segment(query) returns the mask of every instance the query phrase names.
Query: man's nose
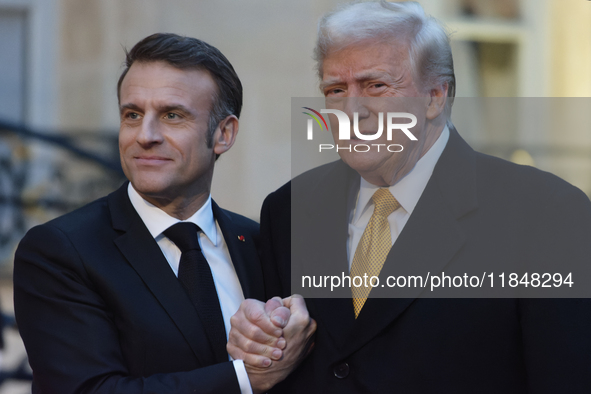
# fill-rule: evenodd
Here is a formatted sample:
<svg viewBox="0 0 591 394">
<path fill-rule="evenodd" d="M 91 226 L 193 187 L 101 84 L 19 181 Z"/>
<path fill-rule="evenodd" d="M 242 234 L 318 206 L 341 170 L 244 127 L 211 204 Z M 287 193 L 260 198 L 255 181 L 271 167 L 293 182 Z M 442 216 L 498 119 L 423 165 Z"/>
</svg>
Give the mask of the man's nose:
<svg viewBox="0 0 591 394">
<path fill-rule="evenodd" d="M 359 96 L 349 96 L 344 99 L 344 111 L 348 116 L 352 123 L 355 117 L 355 112 L 357 114 L 359 121 L 368 117 L 370 113 L 367 106 L 367 102 L 368 98 Z"/>
<path fill-rule="evenodd" d="M 160 121 L 154 116 L 145 115 L 137 136 L 137 142 L 143 147 L 147 149 L 154 145 L 157 145 L 163 143 L 163 138 Z"/>
</svg>

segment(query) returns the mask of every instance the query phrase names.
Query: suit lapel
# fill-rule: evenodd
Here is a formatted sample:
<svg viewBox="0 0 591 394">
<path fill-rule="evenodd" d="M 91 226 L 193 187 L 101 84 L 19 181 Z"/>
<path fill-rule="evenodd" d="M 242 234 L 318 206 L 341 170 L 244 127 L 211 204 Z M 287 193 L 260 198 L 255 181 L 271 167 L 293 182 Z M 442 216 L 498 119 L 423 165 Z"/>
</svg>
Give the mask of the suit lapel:
<svg viewBox="0 0 591 394">
<path fill-rule="evenodd" d="M 194 307 L 180 283 L 170 268 L 158 245 L 152 237 L 129 200 L 127 193 L 127 182 L 120 189 L 108 196 L 108 202 L 112 217 L 113 227 L 122 233 L 114 241 L 121 252 L 168 314 L 191 347 L 193 352 L 202 365 L 209 365 L 215 362 L 215 357 L 197 313 Z"/>
<path fill-rule="evenodd" d="M 347 246 L 349 213 L 355 198 L 350 198 L 349 190 L 359 185 L 359 176 L 341 161 L 332 164 L 330 169 L 317 183 L 310 186 L 307 182 L 300 184 L 298 179 L 292 180 L 292 260 L 298 268 L 300 264 L 307 276 L 312 273 L 318 277 L 326 274 L 331 275 L 343 272 L 348 274 Z M 333 298 L 328 299 L 318 298 L 311 298 L 306 301 L 312 315 L 318 322 L 319 326 L 324 326 L 338 344 L 342 344 L 347 340 L 355 321 L 349 289 L 340 289 L 340 293 L 333 293 Z M 296 280 L 302 275 L 295 275 Z M 327 294 L 322 289 L 322 295 Z"/>
<path fill-rule="evenodd" d="M 461 138 L 454 129 L 450 129 L 450 138 L 416 207 L 389 254 L 380 275 L 380 283 L 384 284 L 389 275 L 415 275 L 419 272 L 428 272 L 432 275 L 440 273 L 464 244 L 466 237 L 459 222 L 463 216 L 477 208 L 473 151 Z M 345 300 L 314 300 L 314 308 L 341 349 L 341 353 L 335 357 L 343 357 L 356 351 L 399 317 L 405 310 L 423 292 L 421 288 L 406 288 L 404 293 L 396 293 L 396 289 L 378 287 L 373 289 L 369 299 L 358 317 L 350 324 L 352 316 L 352 303 L 350 298 Z M 346 244 L 335 244 L 330 246 L 344 249 Z M 333 249 L 336 254 L 343 254 L 339 249 Z M 341 217 L 349 217 L 341 212 Z M 330 320 L 336 317 L 339 321 Z"/>
<path fill-rule="evenodd" d="M 213 201 L 212 202 L 213 214 L 219 225 L 225 240 L 245 298 L 253 298 L 264 301 L 264 287 L 263 278 L 256 245 L 253 233 L 244 226 L 239 224 Z"/>
<path fill-rule="evenodd" d="M 438 190 L 427 190 L 425 196 L 417 206 L 411 217 L 391 250 L 380 274 L 380 283 L 384 284 L 389 276 L 402 276 L 407 277 L 421 274 L 424 278 L 427 273 L 435 275 L 441 272 L 465 242 L 465 236 L 455 218 L 440 199 L 441 195 Z M 350 339 L 347 343 L 345 352 L 350 353 L 363 346 L 403 313 L 422 292 L 429 292 L 425 289 L 420 287 L 390 288 L 386 287 L 372 288 L 372 293 L 358 317 Z"/>
</svg>

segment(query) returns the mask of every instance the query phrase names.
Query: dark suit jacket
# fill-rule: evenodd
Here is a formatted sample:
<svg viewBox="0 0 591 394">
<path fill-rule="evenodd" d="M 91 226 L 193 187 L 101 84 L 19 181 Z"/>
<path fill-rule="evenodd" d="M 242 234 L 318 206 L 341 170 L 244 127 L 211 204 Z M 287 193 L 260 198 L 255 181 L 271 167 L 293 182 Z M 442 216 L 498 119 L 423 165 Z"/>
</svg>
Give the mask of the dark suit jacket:
<svg viewBox="0 0 591 394">
<path fill-rule="evenodd" d="M 16 253 L 14 275 L 16 319 L 34 372 L 33 393 L 122 393 L 240 393 L 232 362 L 216 360 L 197 312 L 180 283 L 170 268 L 160 249 L 129 201 L 126 183 L 117 191 L 78 210 L 30 230 L 21 242 Z M 259 233 L 258 224 L 242 216 L 223 210 L 213 203 L 213 213 L 222 230 L 245 297 L 264 299 L 262 276 L 257 250 Z"/>
<path fill-rule="evenodd" d="M 589 299 L 527 299 L 523 298 L 429 299 L 419 297 L 419 289 L 414 296 L 407 298 L 370 298 L 355 321 L 351 298 L 307 299 L 308 308 L 318 327 L 314 351 L 296 371 L 274 389 L 279 393 L 587 393 L 591 391 L 591 303 Z M 381 283 L 400 268 L 426 265 L 447 271 L 456 267 L 469 268 L 471 262 L 485 260 L 500 267 L 556 268 L 558 262 L 567 261 L 589 266 L 591 262 L 591 203 L 582 192 L 556 177 L 529 167 L 519 166 L 475 152 L 452 129 L 449 141 L 419 202 L 391 250 L 380 276 Z M 359 176 L 340 161 L 309 171 L 270 195 L 264 203 L 261 216 L 262 260 L 268 295 L 290 295 L 290 257 L 300 259 L 294 267 L 294 276 L 307 268 L 321 266 L 328 260 L 340 265 L 339 271 L 348 272 L 346 249 L 348 217 L 352 207 L 350 190 L 359 180 Z M 371 293 L 378 296 L 382 289 L 374 288 Z M 290 238 L 291 228 L 299 229 Z"/>
</svg>

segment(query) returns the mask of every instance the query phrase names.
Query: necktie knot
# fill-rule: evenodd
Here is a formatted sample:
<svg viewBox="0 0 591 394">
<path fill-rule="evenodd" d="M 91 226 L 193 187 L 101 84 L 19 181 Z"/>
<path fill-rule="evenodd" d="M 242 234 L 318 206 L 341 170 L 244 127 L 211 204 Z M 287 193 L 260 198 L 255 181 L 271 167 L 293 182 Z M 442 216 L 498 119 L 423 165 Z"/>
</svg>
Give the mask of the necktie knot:
<svg viewBox="0 0 591 394">
<path fill-rule="evenodd" d="M 191 250 L 200 250 L 198 238 L 198 233 L 201 229 L 196 224 L 189 222 L 180 222 L 165 230 L 163 234 L 171 240 L 181 251 L 181 253 Z"/>
<path fill-rule="evenodd" d="M 390 189 L 379 189 L 373 194 L 372 199 L 375 205 L 374 214 L 379 215 L 385 218 L 389 216 L 393 212 L 400 207 L 399 203 L 389 190 Z"/>
</svg>

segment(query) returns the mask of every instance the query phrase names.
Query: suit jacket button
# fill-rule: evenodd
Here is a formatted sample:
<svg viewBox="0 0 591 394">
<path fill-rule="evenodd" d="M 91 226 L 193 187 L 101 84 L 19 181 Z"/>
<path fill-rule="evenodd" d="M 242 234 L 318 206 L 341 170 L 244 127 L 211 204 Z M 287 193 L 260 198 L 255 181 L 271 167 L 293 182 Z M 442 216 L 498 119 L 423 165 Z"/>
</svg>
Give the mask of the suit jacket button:
<svg viewBox="0 0 591 394">
<path fill-rule="evenodd" d="M 333 370 L 334 374 L 336 378 L 342 379 L 346 378 L 349 374 L 350 370 L 349 366 L 347 363 L 343 362 L 335 366 Z"/>
</svg>

